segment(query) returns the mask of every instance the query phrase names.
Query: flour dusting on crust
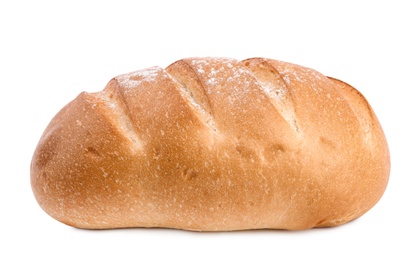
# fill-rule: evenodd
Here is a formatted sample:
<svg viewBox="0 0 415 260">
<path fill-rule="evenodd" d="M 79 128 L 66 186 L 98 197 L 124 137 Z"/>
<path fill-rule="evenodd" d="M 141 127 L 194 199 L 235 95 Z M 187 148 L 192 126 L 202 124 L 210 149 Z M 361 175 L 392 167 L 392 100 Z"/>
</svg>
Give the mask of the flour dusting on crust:
<svg viewBox="0 0 415 260">
<path fill-rule="evenodd" d="M 127 88 L 133 88 L 139 86 L 141 83 L 146 82 L 150 82 L 154 81 L 162 74 L 164 70 L 160 67 L 159 66 L 155 66 L 147 69 L 135 71 L 130 73 L 124 74 L 117 77 L 116 78 L 120 85 Z"/>
</svg>

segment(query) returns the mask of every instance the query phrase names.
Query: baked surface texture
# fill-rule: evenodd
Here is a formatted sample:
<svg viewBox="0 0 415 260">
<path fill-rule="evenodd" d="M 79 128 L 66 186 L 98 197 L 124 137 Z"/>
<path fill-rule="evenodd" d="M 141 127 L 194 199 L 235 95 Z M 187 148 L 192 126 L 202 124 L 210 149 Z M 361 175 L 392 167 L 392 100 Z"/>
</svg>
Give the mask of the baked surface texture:
<svg viewBox="0 0 415 260">
<path fill-rule="evenodd" d="M 224 231 L 254 229 L 284 229 L 295 230 L 340 225 L 357 218 L 373 207 L 383 195 L 389 178 L 390 162 L 388 146 L 382 129 L 372 109 L 361 93 L 346 83 L 323 75 L 312 69 L 271 59 L 255 58 L 240 61 L 224 58 L 190 58 L 177 61 L 166 68 L 154 67 L 118 76 L 112 79 L 102 92 L 94 93 L 82 93 L 59 112 L 52 120 L 41 137 L 31 162 L 31 185 L 38 203 L 50 216 L 70 226 L 89 229 L 102 229 L 136 227 L 162 227 L 201 231 Z"/>
</svg>

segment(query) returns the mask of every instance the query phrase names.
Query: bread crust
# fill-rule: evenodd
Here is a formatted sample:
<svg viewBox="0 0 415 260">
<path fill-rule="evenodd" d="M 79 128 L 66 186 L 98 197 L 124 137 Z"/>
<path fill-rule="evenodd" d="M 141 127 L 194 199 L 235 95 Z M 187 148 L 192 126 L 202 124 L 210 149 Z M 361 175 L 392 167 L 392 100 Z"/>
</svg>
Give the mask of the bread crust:
<svg viewBox="0 0 415 260">
<path fill-rule="evenodd" d="M 52 217 L 68 225 L 80 228 L 97 229 L 136 227 L 164 227 L 200 231 L 223 231 L 253 229 L 285 229 L 294 230 L 341 225 L 359 217 L 375 205 L 384 193 L 389 178 L 390 160 L 388 146 L 380 124 L 369 104 L 360 92 L 342 81 L 325 76 L 312 69 L 271 59 L 255 58 L 240 61 L 224 58 L 189 58 L 175 62 L 165 69 L 154 67 L 118 76 L 112 79 L 103 91 L 96 93 L 82 93 L 55 116 L 45 130 L 34 153 L 31 165 L 31 183 L 34 194 L 40 206 Z"/>
</svg>

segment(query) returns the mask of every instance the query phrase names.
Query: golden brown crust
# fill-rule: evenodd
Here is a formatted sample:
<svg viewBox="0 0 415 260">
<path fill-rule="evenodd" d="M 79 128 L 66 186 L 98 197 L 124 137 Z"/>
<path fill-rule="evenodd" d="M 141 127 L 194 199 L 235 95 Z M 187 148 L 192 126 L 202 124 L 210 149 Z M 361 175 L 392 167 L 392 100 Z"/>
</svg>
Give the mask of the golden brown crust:
<svg viewBox="0 0 415 260">
<path fill-rule="evenodd" d="M 57 114 L 42 135 L 31 164 L 31 177 L 33 192 L 41 207 L 55 219 L 75 227 L 96 229 L 130 227 L 165 227 L 207 231 L 253 229 L 304 229 L 320 226 L 336 226 L 357 218 L 369 210 L 380 199 L 387 185 L 390 167 L 388 146 L 380 125 L 371 107 L 359 92 L 344 82 L 326 77 L 311 69 L 270 59 L 256 58 L 240 61 L 222 58 L 194 58 L 177 61 L 165 69 L 155 67 L 115 77 L 102 92 L 90 94 L 82 93 Z"/>
</svg>

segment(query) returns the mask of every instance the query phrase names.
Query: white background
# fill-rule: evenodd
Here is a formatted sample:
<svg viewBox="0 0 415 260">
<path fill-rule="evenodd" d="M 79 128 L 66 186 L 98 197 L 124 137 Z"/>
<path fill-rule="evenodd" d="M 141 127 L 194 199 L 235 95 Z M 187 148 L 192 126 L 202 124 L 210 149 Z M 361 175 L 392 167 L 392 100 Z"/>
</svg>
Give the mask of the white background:
<svg viewBox="0 0 415 260">
<path fill-rule="evenodd" d="M 377 259 L 415 259 L 414 244 L 415 223 L 414 206 L 415 193 L 414 140 L 414 95 L 415 55 L 414 48 L 415 10 L 409 1 L 214 1 L 45 1 L 0 1 L 0 17 L 1 129 L 0 207 L 1 239 L 0 259 L 64 259 L 241 259 Z M 66 104 L 82 91 L 93 92 L 101 90 L 113 76 L 157 65 L 164 67 L 181 58 L 194 56 L 221 56 L 239 59 L 261 56 L 300 64 L 348 82 L 362 92 L 372 105 L 383 127 L 389 143 L 392 161 L 391 176 L 387 190 L 378 204 L 364 216 L 355 221 L 337 228 L 317 229 L 296 232 L 280 231 L 250 231 L 223 233 L 199 233 L 177 230 L 155 229 L 140 229 L 93 231 L 75 229 L 55 221 L 42 211 L 33 197 L 29 180 L 29 167 L 32 155 L 40 136 L 52 117 Z"/>
</svg>

